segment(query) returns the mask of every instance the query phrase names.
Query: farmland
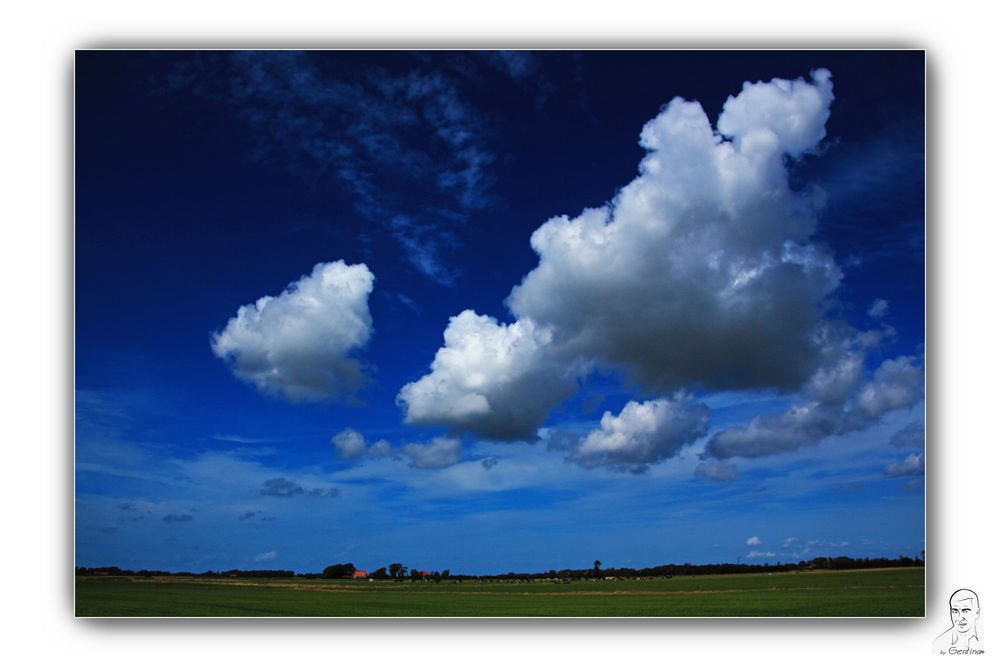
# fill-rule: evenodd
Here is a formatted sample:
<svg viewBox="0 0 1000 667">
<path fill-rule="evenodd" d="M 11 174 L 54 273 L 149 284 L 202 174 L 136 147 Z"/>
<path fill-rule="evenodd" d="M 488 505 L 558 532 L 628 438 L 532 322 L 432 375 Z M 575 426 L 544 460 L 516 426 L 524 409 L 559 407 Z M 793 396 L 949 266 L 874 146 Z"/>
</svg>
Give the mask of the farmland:
<svg viewBox="0 0 1000 667">
<path fill-rule="evenodd" d="M 78 577 L 76 583 L 76 612 L 78 616 L 385 616 L 591 616 L 662 616 L 666 617 L 757 616 L 924 616 L 924 568 L 682 576 L 668 578 L 555 581 L 478 580 L 450 581 L 383 581 L 286 578 L 256 580 L 192 577 Z"/>
</svg>

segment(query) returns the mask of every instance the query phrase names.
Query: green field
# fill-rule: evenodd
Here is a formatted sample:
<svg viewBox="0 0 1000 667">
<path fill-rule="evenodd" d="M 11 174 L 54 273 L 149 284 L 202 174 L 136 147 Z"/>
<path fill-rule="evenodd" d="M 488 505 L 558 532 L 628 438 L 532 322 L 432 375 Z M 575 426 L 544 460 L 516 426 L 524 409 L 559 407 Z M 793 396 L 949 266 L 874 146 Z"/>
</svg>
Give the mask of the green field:
<svg viewBox="0 0 1000 667">
<path fill-rule="evenodd" d="M 550 582 L 417 582 L 280 579 L 206 579 L 198 578 L 78 577 L 76 583 L 76 612 L 78 616 L 747 616 L 924 616 L 924 568 L 900 569 L 691 576 L 642 580 Z"/>
</svg>

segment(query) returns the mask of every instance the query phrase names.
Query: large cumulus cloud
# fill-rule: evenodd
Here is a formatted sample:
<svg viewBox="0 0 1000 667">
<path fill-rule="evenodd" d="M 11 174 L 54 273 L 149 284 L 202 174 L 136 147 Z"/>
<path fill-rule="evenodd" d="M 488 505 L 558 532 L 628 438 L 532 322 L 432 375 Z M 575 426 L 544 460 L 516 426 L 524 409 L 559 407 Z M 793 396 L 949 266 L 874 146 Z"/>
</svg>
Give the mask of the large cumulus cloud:
<svg viewBox="0 0 1000 667">
<path fill-rule="evenodd" d="M 821 197 L 790 189 L 786 161 L 819 148 L 833 96 L 830 72 L 819 69 L 807 80 L 747 84 L 739 95 L 728 99 L 715 129 L 699 104 L 676 98 L 642 129 L 639 142 L 648 152 L 639 166 L 639 175 L 605 205 L 549 220 L 533 233 L 530 244 L 540 258 L 537 266 L 512 291 L 506 302 L 516 321 L 504 325 L 467 311 L 451 321 L 429 374 L 405 387 L 398 397 L 409 422 L 444 425 L 490 437 L 513 439 L 533 434 L 551 409 L 573 390 L 573 378 L 594 365 L 624 370 L 642 389 L 666 395 L 683 388 L 720 389 L 769 387 L 798 390 L 822 362 L 825 303 L 842 277 L 828 250 L 811 242 Z"/>
<path fill-rule="evenodd" d="M 264 296 L 252 304 L 241 306 L 222 331 L 213 335 L 212 349 L 217 356 L 228 361 L 237 377 L 253 384 L 262 392 L 295 401 L 304 400 L 314 401 L 352 396 L 363 383 L 364 377 L 360 363 L 349 355 L 366 343 L 372 333 L 372 321 L 368 306 L 368 298 L 373 288 L 374 277 L 365 264 L 349 265 L 342 261 L 317 264 L 311 273 L 290 284 L 278 297 Z"/>
<path fill-rule="evenodd" d="M 640 173 L 609 205 L 585 211 L 575 218 L 557 217 L 544 224 L 530 238 L 540 262 L 512 292 L 507 302 L 515 315 L 552 328 L 557 346 L 574 354 L 623 367 L 646 389 L 668 391 L 694 384 L 710 389 L 760 387 L 798 388 L 817 362 L 815 331 L 823 316 L 823 300 L 839 283 L 840 273 L 827 251 L 808 242 L 816 227 L 816 199 L 789 189 L 785 159 L 819 145 L 832 96 L 829 74 L 821 70 L 812 83 L 777 81 L 746 86 L 741 94 L 727 102 L 715 132 L 699 103 L 675 99 L 642 129 L 641 143 L 648 153 L 640 165 Z"/>
</svg>

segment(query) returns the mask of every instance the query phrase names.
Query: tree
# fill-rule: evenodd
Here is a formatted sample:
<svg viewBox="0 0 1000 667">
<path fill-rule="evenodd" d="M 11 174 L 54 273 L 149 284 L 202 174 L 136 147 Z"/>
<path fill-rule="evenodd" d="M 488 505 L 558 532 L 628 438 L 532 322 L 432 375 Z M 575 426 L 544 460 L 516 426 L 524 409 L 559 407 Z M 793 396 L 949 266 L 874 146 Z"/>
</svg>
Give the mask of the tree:
<svg viewBox="0 0 1000 667">
<path fill-rule="evenodd" d="M 392 578 L 400 578 L 405 576 L 406 572 L 406 568 L 400 563 L 393 563 L 389 565 L 388 570 L 389 576 Z"/>
<path fill-rule="evenodd" d="M 440 574 L 441 578 L 448 579 L 450 576 L 450 569 L 446 569 L 440 572 Z"/>
<path fill-rule="evenodd" d="M 356 569 L 353 563 L 347 563 L 343 564 L 336 564 L 326 567 L 323 571 L 322 576 L 325 578 L 345 578 L 353 576 Z"/>
<path fill-rule="evenodd" d="M 383 567 L 376 570 L 371 574 L 371 578 L 376 579 L 386 579 L 390 576 L 385 567 Z"/>
<path fill-rule="evenodd" d="M 595 576 L 599 576 L 601 571 L 601 566 L 602 564 L 600 560 L 595 560 L 594 563 L 594 574 Z"/>
</svg>

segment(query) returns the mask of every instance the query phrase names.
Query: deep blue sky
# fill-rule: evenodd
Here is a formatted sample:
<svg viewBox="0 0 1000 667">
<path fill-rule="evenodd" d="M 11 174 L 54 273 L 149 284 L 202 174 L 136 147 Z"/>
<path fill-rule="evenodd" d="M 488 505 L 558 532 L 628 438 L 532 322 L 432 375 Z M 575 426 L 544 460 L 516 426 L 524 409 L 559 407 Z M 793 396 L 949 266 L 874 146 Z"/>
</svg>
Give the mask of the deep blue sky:
<svg viewBox="0 0 1000 667">
<path fill-rule="evenodd" d="M 922 52 L 288 52 L 79 52 L 76 65 L 76 356 L 77 564 L 197 570 L 259 566 L 311 571 L 345 560 L 370 569 L 398 561 L 410 566 L 478 573 L 588 566 L 597 557 L 607 566 L 689 562 L 797 560 L 821 555 L 918 555 L 924 544 L 922 435 L 923 414 L 922 381 L 903 398 L 878 371 L 884 362 L 903 358 L 922 369 L 924 336 L 924 68 Z M 796 445 L 761 456 L 716 457 L 705 446 L 720 432 L 810 401 L 807 375 L 795 386 L 722 386 L 710 375 L 679 387 L 643 382 L 609 356 L 586 357 L 600 368 L 574 375 L 576 390 L 547 410 L 538 437 L 498 441 L 448 419 L 407 424 L 400 389 L 428 374 L 450 318 L 469 308 L 508 324 L 517 319 L 504 300 L 540 260 L 528 239 L 548 219 L 603 205 L 638 175 L 640 130 L 676 96 L 699 102 L 712 124 L 746 82 L 807 79 L 820 67 L 832 72 L 833 97 L 822 141 L 782 165 L 794 196 L 816 202 L 815 233 L 805 240 L 835 263 L 841 278 L 813 306 L 847 341 L 864 331 L 883 331 L 879 344 L 865 348 L 855 391 L 835 404 L 836 424 L 795 430 Z M 317 263 L 364 264 L 376 280 L 367 302 L 372 324 L 367 342 L 348 351 L 367 379 L 356 393 L 318 401 L 294 400 L 236 377 L 237 361 L 213 353 L 213 340 L 244 305 L 281 293 Z M 677 400 L 677 388 L 709 410 L 703 429 L 667 453 L 633 466 L 573 456 L 607 411 L 617 417 L 629 401 Z M 330 439 L 348 428 L 391 447 L 390 455 L 346 458 Z M 422 466 L 419 452 L 438 436 L 461 441 L 459 455 Z M 712 461 L 737 468 L 714 477 L 694 472 Z M 563 348 L 537 363 L 569 364 Z M 895 397 L 876 409 L 866 389 Z M 773 366 L 793 363 L 775 348 Z"/>
</svg>

